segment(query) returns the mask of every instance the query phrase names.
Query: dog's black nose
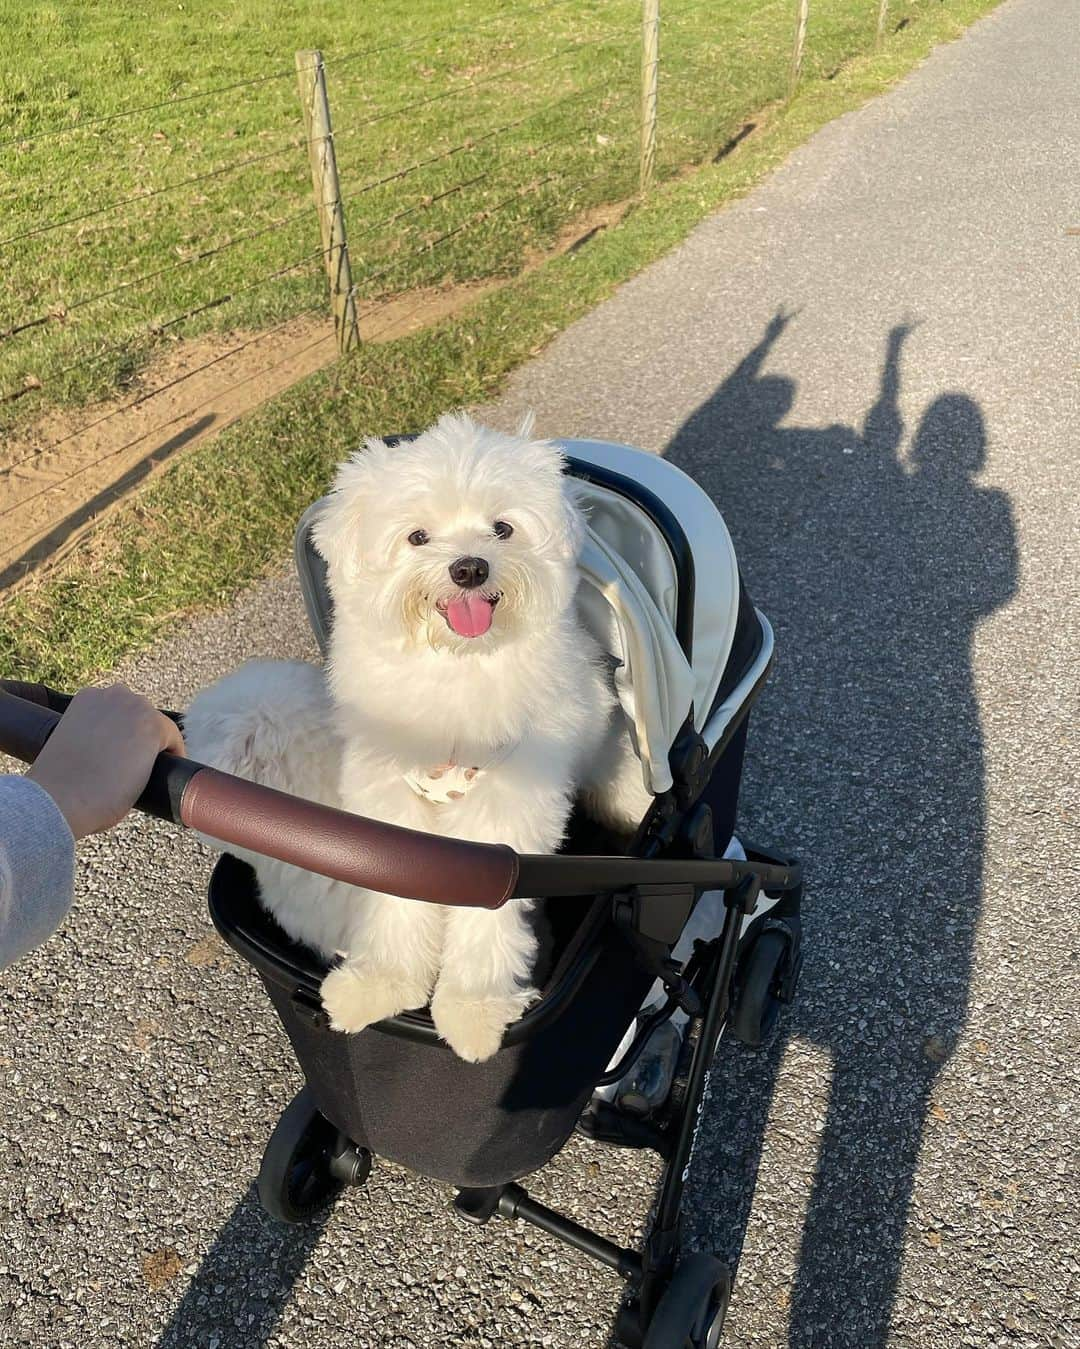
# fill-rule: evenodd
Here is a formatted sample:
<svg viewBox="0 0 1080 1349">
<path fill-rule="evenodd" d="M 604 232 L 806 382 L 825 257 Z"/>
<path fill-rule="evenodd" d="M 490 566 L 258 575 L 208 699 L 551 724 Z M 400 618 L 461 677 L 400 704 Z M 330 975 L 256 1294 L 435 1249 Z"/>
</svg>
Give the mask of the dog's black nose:
<svg viewBox="0 0 1080 1349">
<path fill-rule="evenodd" d="M 471 556 L 465 556 L 457 559 L 449 567 L 449 573 L 454 583 L 460 587 L 469 589 L 479 587 L 485 583 L 489 575 L 489 567 L 487 561 L 483 558 Z"/>
</svg>

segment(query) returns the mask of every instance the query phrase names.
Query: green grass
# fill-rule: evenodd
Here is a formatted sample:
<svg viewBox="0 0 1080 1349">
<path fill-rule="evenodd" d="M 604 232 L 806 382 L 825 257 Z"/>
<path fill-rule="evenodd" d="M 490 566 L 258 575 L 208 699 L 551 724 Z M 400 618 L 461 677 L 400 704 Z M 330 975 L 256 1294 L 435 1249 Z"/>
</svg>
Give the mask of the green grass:
<svg viewBox="0 0 1080 1349">
<path fill-rule="evenodd" d="M 158 345 L 217 329 L 257 329 L 326 304 L 319 238 L 293 65 L 296 48 L 323 48 L 354 270 L 360 298 L 369 301 L 424 285 L 515 274 L 530 251 L 548 247 L 566 222 L 595 204 L 627 198 L 636 191 L 640 108 L 640 0 L 535 0 L 520 7 L 488 0 L 380 0 L 366 5 L 314 0 L 276 7 L 257 0 L 191 0 L 153 7 L 137 0 L 42 4 L 0 0 L 5 56 L 0 84 L 0 238 L 0 333 L 45 316 L 46 321 L 0 341 L 0 399 L 0 430 L 33 418 L 50 404 L 82 403 L 133 381 Z M 757 111 L 785 94 L 794 0 L 662 0 L 659 179 L 711 156 Z M 813 0 L 805 69 L 810 78 L 829 75 L 872 44 L 877 0 Z M 943 0 L 893 0 L 889 25 L 935 22 Z M 263 82 L 109 121 L 113 115 L 245 80 Z M 424 169 L 373 187 L 394 170 L 434 158 Z M 18 239 L 62 219 L 69 223 Z"/>
<path fill-rule="evenodd" d="M 490 397 L 510 370 L 639 268 L 674 245 L 708 212 L 748 190 L 819 126 L 883 89 L 925 55 L 936 42 L 957 36 L 965 25 L 994 6 L 994 0 L 954 0 L 948 7 L 936 5 L 896 35 L 881 55 L 854 61 L 833 77 L 810 81 L 791 105 L 722 162 L 664 185 L 618 227 L 481 300 L 471 311 L 412 338 L 361 350 L 349 360 L 293 389 L 260 412 L 179 461 L 141 496 L 127 503 L 59 575 L 10 597 L 0 609 L 0 671 L 73 687 L 112 667 L 192 611 L 217 606 L 281 559 L 299 512 L 324 489 L 333 465 L 365 435 L 421 427 L 447 407 Z"/>
</svg>

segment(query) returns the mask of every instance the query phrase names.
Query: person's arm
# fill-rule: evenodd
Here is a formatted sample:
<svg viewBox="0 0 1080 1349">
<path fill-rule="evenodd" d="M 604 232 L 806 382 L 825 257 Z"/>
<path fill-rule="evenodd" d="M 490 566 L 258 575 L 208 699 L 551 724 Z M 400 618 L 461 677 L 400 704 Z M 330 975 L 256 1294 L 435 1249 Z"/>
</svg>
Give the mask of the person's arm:
<svg viewBox="0 0 1080 1349">
<path fill-rule="evenodd" d="M 125 816 L 144 789 L 156 756 L 163 751 L 184 755 L 183 740 L 175 724 L 126 687 L 118 685 L 105 689 L 88 689 L 77 694 L 25 777 L 0 777 L 0 969 L 48 938 L 63 919 L 71 903 L 75 839 L 113 827 Z"/>
<path fill-rule="evenodd" d="M 74 867 L 74 837 L 66 818 L 45 789 L 25 776 L 0 776 L 0 970 L 46 940 L 63 920 L 71 903 Z"/>
</svg>

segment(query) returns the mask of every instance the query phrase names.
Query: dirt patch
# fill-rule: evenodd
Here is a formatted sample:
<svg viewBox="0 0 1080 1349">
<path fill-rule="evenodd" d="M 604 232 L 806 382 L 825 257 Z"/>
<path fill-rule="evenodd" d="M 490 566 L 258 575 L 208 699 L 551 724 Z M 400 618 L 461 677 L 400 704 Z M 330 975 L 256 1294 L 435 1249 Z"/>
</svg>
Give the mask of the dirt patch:
<svg viewBox="0 0 1080 1349">
<path fill-rule="evenodd" d="M 156 361 L 140 383 L 142 391 L 73 412 L 53 410 L 31 428 L 7 439 L 0 454 L 0 587 L 15 584 L 46 561 L 61 558 L 118 499 L 144 483 L 179 451 L 216 433 L 278 391 L 324 365 L 334 355 L 333 328 L 329 321 L 306 319 L 262 335 L 231 333 L 178 346 Z"/>
<path fill-rule="evenodd" d="M 157 1292 L 178 1275 L 184 1266 L 178 1253 L 171 1248 L 162 1248 L 145 1254 L 141 1263 L 144 1280 L 152 1292 Z"/>
<path fill-rule="evenodd" d="M 122 397 L 77 410 L 55 410 L 6 439 L 0 449 L 0 590 L 9 590 L 64 557 L 118 502 L 143 486 L 179 452 L 203 441 L 336 358 L 334 331 L 329 317 L 301 317 L 261 333 L 232 332 L 180 344 L 163 353 Z M 360 329 L 365 342 L 389 342 L 457 314 L 510 278 L 414 291 L 359 309 Z M 533 271 L 551 258 L 572 251 L 624 216 L 630 202 L 593 208 L 568 224 L 550 249 L 529 254 L 524 271 Z"/>
<path fill-rule="evenodd" d="M 524 273 L 533 271 L 551 258 L 574 252 L 586 244 L 603 230 L 619 223 L 633 205 L 633 200 L 597 206 L 579 215 L 560 232 L 552 248 L 547 251 L 536 250 L 526 254 Z"/>
<path fill-rule="evenodd" d="M 204 968 L 228 963 L 230 956 L 229 950 L 217 935 L 213 934 L 202 939 L 186 952 L 184 958 L 186 963 L 197 968 Z"/>
</svg>

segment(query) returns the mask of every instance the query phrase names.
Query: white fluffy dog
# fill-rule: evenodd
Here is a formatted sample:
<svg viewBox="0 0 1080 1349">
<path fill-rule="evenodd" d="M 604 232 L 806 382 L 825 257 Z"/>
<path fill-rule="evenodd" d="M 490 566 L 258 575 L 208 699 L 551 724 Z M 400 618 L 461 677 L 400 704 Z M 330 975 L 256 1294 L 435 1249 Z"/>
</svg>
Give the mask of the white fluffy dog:
<svg viewBox="0 0 1080 1349">
<path fill-rule="evenodd" d="M 576 560 L 585 530 L 558 448 L 530 438 L 531 425 L 506 436 L 453 414 L 414 441 L 391 447 L 375 439 L 342 465 L 313 537 L 327 564 L 334 609 L 328 680 L 314 667 L 288 662 L 253 662 L 199 696 L 186 716 L 186 734 L 192 758 L 361 815 L 467 840 L 505 843 L 522 852 L 551 853 L 560 845 L 574 795 L 600 820 L 625 830 L 638 823 L 649 803 L 604 658 L 575 616 Z M 429 1004 L 438 1032 L 461 1057 L 475 1062 L 489 1057 L 530 1001 L 536 943 L 526 901 L 512 901 L 497 912 L 426 904 L 350 887 L 252 856 L 264 902 L 290 935 L 341 961 L 323 982 L 322 998 L 335 1029 L 354 1032 L 386 1016 Z"/>
</svg>

